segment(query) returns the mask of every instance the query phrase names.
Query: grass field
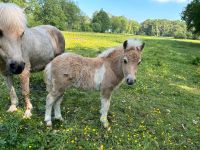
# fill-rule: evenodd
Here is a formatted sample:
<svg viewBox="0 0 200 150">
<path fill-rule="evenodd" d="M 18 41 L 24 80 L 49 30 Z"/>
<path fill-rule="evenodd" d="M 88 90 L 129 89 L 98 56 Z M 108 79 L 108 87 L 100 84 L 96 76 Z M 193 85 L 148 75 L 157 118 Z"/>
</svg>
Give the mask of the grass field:
<svg viewBox="0 0 200 150">
<path fill-rule="evenodd" d="M 47 94 L 45 90 L 42 73 L 36 73 L 31 75 L 31 99 L 34 107 L 33 112 L 33 117 L 30 119 L 23 119 L 24 107 L 24 100 L 20 92 L 20 87 L 19 80 L 15 80 L 15 85 L 20 102 L 18 111 L 15 113 L 6 113 L 10 103 L 9 93 L 7 92 L 6 84 L 1 76 L 0 81 L 0 149 L 83 149 L 111 149 L 115 150 L 128 149 L 200 149 L 200 51 L 200 41 L 186 40 L 176 40 L 168 38 L 140 37 L 146 42 L 146 46 L 143 52 L 142 61 L 137 74 L 137 83 L 134 87 L 123 84 L 113 93 L 109 116 L 109 120 L 111 124 L 111 130 L 108 131 L 101 126 L 99 119 L 100 98 L 98 92 L 92 92 L 75 89 L 66 90 L 62 106 L 62 113 L 65 120 L 64 122 L 55 121 L 52 129 L 46 128 L 44 123 L 45 99 Z M 126 39 L 132 37 L 127 35 L 98 34 L 90 33 L 78 33 L 64 32 L 67 44 L 66 50 L 86 56 L 95 56 L 106 48 L 121 44 Z"/>
</svg>

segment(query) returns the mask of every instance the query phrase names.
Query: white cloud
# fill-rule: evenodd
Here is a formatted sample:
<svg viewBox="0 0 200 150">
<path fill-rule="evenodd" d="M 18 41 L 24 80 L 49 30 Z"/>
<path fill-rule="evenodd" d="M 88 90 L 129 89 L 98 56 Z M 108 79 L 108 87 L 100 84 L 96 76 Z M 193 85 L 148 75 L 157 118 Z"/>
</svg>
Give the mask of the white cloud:
<svg viewBox="0 0 200 150">
<path fill-rule="evenodd" d="M 192 0 L 153 0 L 161 3 L 167 3 L 171 2 L 180 3 L 187 3 L 191 1 Z"/>
</svg>

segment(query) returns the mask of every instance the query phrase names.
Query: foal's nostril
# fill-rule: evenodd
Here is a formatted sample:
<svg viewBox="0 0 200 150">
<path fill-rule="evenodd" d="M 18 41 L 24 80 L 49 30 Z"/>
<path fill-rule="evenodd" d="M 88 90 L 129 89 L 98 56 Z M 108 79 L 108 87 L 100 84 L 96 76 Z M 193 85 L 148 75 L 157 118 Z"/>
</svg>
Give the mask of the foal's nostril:
<svg viewBox="0 0 200 150">
<path fill-rule="evenodd" d="M 136 81 L 130 78 L 127 78 L 126 81 L 128 85 L 133 85 L 134 83 Z"/>
</svg>

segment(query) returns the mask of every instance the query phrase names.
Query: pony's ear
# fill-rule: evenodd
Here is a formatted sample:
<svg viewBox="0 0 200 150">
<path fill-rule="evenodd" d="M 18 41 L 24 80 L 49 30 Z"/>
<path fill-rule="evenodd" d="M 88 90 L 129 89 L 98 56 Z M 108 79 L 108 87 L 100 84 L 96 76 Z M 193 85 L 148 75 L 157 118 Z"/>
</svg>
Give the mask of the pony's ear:
<svg viewBox="0 0 200 150">
<path fill-rule="evenodd" d="M 144 43 L 140 46 L 139 46 L 135 48 L 139 51 L 142 51 L 145 45 L 145 43 Z"/>
<path fill-rule="evenodd" d="M 124 50 L 126 50 L 128 43 L 127 39 L 125 42 L 124 40 L 123 46 Z"/>
</svg>

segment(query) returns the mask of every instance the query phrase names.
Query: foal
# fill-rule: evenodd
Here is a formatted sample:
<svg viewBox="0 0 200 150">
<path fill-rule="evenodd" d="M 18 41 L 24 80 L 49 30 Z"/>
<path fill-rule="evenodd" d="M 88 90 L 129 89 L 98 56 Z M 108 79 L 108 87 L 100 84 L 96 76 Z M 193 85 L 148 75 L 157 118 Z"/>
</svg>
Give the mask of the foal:
<svg viewBox="0 0 200 150">
<path fill-rule="evenodd" d="M 135 39 L 131 39 L 124 42 L 122 46 L 110 49 L 104 52 L 95 58 L 91 58 L 83 57 L 79 55 L 71 53 L 65 53 L 57 57 L 49 63 L 45 69 L 45 81 L 48 93 L 46 100 L 46 105 L 45 120 L 48 126 L 52 126 L 51 116 L 52 106 L 54 109 L 55 119 L 63 120 L 60 109 L 60 104 L 62 100 L 64 92 L 66 88 L 75 87 L 92 90 L 99 90 L 101 93 L 101 115 L 100 120 L 105 128 L 109 127 L 109 123 L 107 119 L 107 114 L 109 109 L 110 103 L 111 94 L 114 88 L 124 79 L 128 85 L 133 85 L 136 80 L 135 76 L 137 69 L 137 67 L 141 60 L 141 52 L 144 47 L 144 43 L 142 41 Z"/>
</svg>

